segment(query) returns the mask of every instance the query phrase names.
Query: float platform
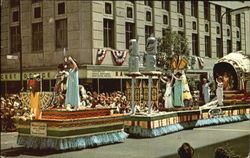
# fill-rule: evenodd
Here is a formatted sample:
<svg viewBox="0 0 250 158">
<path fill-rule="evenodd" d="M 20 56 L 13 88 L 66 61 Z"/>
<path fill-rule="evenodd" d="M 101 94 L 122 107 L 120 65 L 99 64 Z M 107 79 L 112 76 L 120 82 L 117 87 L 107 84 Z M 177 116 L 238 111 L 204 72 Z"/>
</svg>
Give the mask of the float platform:
<svg viewBox="0 0 250 158">
<path fill-rule="evenodd" d="M 250 104 L 246 104 L 244 105 L 237 105 L 221 107 L 214 108 L 211 110 L 207 109 L 201 110 L 189 110 L 183 111 L 165 112 L 161 112 L 153 114 L 147 115 L 149 114 L 134 115 L 126 116 L 124 124 L 124 130 L 132 136 L 139 137 L 154 137 L 163 135 L 187 129 L 205 126 L 222 124 L 227 123 L 242 121 L 250 119 Z"/>
<path fill-rule="evenodd" d="M 42 118 L 34 120 L 21 118 L 18 119 L 18 133 L 19 133 L 17 141 L 18 145 L 23 145 L 27 148 L 38 149 L 51 149 L 58 150 L 77 149 L 100 146 L 101 145 L 122 142 L 127 138 L 128 134 L 123 131 L 124 121 L 124 115 L 120 114 L 112 114 L 111 109 L 109 108 L 97 108 L 91 109 L 87 109 L 75 111 L 57 110 L 58 109 L 50 110 L 46 110 L 42 112 Z"/>
</svg>

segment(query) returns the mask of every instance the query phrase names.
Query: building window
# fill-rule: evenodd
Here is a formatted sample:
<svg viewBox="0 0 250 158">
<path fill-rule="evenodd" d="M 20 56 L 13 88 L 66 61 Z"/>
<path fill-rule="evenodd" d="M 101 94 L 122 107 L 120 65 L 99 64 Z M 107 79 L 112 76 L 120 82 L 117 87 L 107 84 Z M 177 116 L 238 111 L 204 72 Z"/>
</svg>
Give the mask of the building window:
<svg viewBox="0 0 250 158">
<path fill-rule="evenodd" d="M 170 5 L 169 1 L 165 0 L 162 0 L 162 9 L 169 11 L 170 9 Z"/>
<path fill-rule="evenodd" d="M 129 2 L 130 2 L 134 4 L 135 0 L 125 0 Z"/>
<path fill-rule="evenodd" d="M 104 27 L 103 25 L 104 33 L 104 47 L 114 48 L 114 24 L 113 20 L 105 19 L 104 20 Z"/>
<path fill-rule="evenodd" d="M 146 24 L 145 29 L 145 45 L 146 47 L 147 40 L 150 36 L 151 38 L 151 36 L 153 32 L 153 27 L 151 26 L 147 26 Z"/>
<path fill-rule="evenodd" d="M 231 27 L 231 14 L 229 13 L 231 9 L 228 9 L 227 7 L 226 12 L 228 12 L 226 15 L 226 24 L 230 25 Z"/>
<path fill-rule="evenodd" d="M 198 1 L 191 1 L 191 16 L 193 16 L 197 18 L 198 16 Z"/>
<path fill-rule="evenodd" d="M 127 18 L 133 18 L 133 9 L 131 7 L 127 7 Z"/>
<path fill-rule="evenodd" d="M 185 9 L 184 11 L 185 6 L 185 2 L 183 1 L 177 1 L 177 12 L 183 15 L 184 15 Z"/>
<path fill-rule="evenodd" d="M 41 7 L 38 7 L 34 8 L 34 18 L 40 18 L 41 16 Z"/>
<path fill-rule="evenodd" d="M 205 24 L 205 32 L 209 32 L 209 28 L 208 24 Z"/>
<path fill-rule="evenodd" d="M 163 28 L 162 31 L 162 36 L 163 38 L 166 34 L 168 30 L 167 28 Z"/>
<path fill-rule="evenodd" d="M 35 23 L 33 24 L 32 25 L 32 50 L 35 51 L 42 51 L 43 49 L 43 23 Z"/>
<path fill-rule="evenodd" d="M 58 14 L 65 14 L 65 3 L 58 3 Z"/>
<path fill-rule="evenodd" d="M 61 20 L 56 20 L 56 48 L 67 48 L 68 41 L 67 38 L 67 19 L 63 19 Z"/>
<path fill-rule="evenodd" d="M 129 42 L 130 40 L 135 38 L 135 27 L 134 23 L 126 23 L 126 29 L 125 27 L 126 31 L 126 49 L 129 49 Z"/>
<path fill-rule="evenodd" d="M 183 37 L 185 37 L 185 35 L 183 31 L 178 31 L 178 34 Z"/>
<path fill-rule="evenodd" d="M 153 1 L 151 0 L 144 0 L 144 3 L 145 5 L 150 7 L 153 8 Z"/>
<path fill-rule="evenodd" d="M 210 36 L 205 36 L 205 56 L 210 57 L 211 57 L 211 41 Z"/>
<path fill-rule="evenodd" d="M 14 11 L 12 14 L 12 22 L 15 22 L 19 20 L 19 12 L 18 11 Z"/>
<path fill-rule="evenodd" d="M 221 7 L 217 5 L 216 4 L 215 10 L 215 14 L 216 22 L 219 22 L 220 24 L 221 20 L 220 17 L 221 19 Z"/>
<path fill-rule="evenodd" d="M 231 53 L 232 51 L 232 41 L 231 40 L 227 40 L 227 54 Z"/>
<path fill-rule="evenodd" d="M 163 24 L 166 24 L 167 26 L 168 22 L 168 16 L 167 15 L 163 15 Z"/>
<path fill-rule="evenodd" d="M 198 47 L 199 43 L 198 45 L 198 34 L 192 34 L 192 51 L 193 55 L 198 56 L 199 56 L 199 52 Z"/>
<path fill-rule="evenodd" d="M 196 30 L 196 22 L 194 21 L 193 20 L 192 25 L 193 30 Z"/>
<path fill-rule="evenodd" d="M 237 41 L 236 44 L 236 51 L 240 51 L 241 49 L 241 41 Z"/>
<path fill-rule="evenodd" d="M 230 29 L 227 29 L 227 36 L 230 36 Z"/>
<path fill-rule="evenodd" d="M 216 33 L 219 34 L 220 34 L 220 27 L 218 25 L 216 28 Z"/>
<path fill-rule="evenodd" d="M 16 27 L 12 27 L 10 28 L 11 44 L 11 53 L 15 53 L 20 52 L 21 45 L 20 32 L 20 27 L 18 26 L 14 26 Z"/>
<path fill-rule="evenodd" d="M 181 18 L 180 17 L 178 21 L 179 23 L 179 27 L 183 27 L 183 19 Z"/>
<path fill-rule="evenodd" d="M 11 8 L 16 7 L 20 5 L 20 0 L 10 0 L 10 6 Z"/>
<path fill-rule="evenodd" d="M 112 14 L 112 12 L 111 3 L 105 3 L 105 14 Z"/>
<path fill-rule="evenodd" d="M 146 13 L 146 21 L 151 21 L 151 13 L 152 12 L 148 11 Z"/>
<path fill-rule="evenodd" d="M 223 57 L 223 53 L 221 49 L 221 39 L 220 38 L 216 38 L 216 49 L 217 57 L 220 57 L 218 58 Z"/>
<path fill-rule="evenodd" d="M 206 20 L 210 20 L 210 3 L 206 1 L 204 1 L 204 17 Z"/>
<path fill-rule="evenodd" d="M 236 37 L 239 38 L 240 38 L 240 32 L 238 31 L 236 31 Z"/>
<path fill-rule="evenodd" d="M 240 28 L 241 26 L 241 16 L 242 15 L 238 14 L 236 16 L 236 26 Z"/>
<path fill-rule="evenodd" d="M 43 1 L 41 0 L 32 0 L 32 3 L 36 3 L 40 1 Z"/>
</svg>

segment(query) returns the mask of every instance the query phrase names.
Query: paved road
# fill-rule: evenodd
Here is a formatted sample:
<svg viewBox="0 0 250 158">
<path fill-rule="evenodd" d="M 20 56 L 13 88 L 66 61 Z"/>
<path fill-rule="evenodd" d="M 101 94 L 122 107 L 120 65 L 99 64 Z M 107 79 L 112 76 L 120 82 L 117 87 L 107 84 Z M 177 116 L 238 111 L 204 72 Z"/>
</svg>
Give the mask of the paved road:
<svg viewBox="0 0 250 158">
<path fill-rule="evenodd" d="M 123 143 L 109 145 L 86 149 L 63 152 L 43 151 L 27 150 L 19 146 L 17 146 L 15 142 L 17 133 L 1 133 L 1 146 L 2 150 L 1 155 L 13 157 L 36 157 L 61 158 L 107 158 L 178 158 L 177 154 L 177 150 L 180 145 L 184 142 L 188 142 L 194 147 L 195 151 L 195 158 L 214 158 L 214 151 L 216 147 L 224 145 L 228 145 L 236 154 L 240 154 L 242 158 L 247 157 L 250 147 L 249 143 L 250 141 L 250 121 L 241 122 L 200 128 L 196 128 L 191 130 L 186 130 L 155 138 L 138 139 L 134 138 L 129 138 Z"/>
</svg>

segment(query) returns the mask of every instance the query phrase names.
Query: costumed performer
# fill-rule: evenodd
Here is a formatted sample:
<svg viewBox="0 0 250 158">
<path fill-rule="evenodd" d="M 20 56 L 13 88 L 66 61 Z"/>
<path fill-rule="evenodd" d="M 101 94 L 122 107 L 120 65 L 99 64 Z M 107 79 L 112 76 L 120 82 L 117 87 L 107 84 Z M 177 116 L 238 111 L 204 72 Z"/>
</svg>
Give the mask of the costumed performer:
<svg viewBox="0 0 250 158">
<path fill-rule="evenodd" d="M 174 75 L 171 75 L 174 77 L 175 81 L 173 88 L 174 86 L 174 106 L 179 107 L 184 107 L 183 96 L 183 86 L 182 77 L 182 73 L 178 72 Z"/>
<path fill-rule="evenodd" d="M 57 68 L 57 72 L 58 72 L 55 77 L 56 79 L 55 87 L 54 88 L 55 96 L 53 102 L 53 106 L 61 106 L 63 104 L 64 100 L 64 96 L 66 89 L 66 85 L 67 77 L 69 73 L 65 71 L 65 69 L 64 64 L 59 64 Z"/>
<path fill-rule="evenodd" d="M 69 75 L 67 81 L 67 88 L 65 104 L 67 107 L 69 103 L 74 109 L 80 108 L 79 107 L 80 103 L 79 88 L 78 68 L 78 67 L 75 61 L 69 55 L 68 59 L 70 68 L 69 73 Z M 66 59 L 67 61 L 67 58 Z"/>
<path fill-rule="evenodd" d="M 202 91 L 204 99 L 205 104 L 209 102 L 210 102 L 210 93 L 211 89 L 210 91 L 210 85 L 212 82 L 207 80 L 206 78 L 203 78 Z"/>
<path fill-rule="evenodd" d="M 191 106 L 192 104 L 191 100 L 192 102 L 192 97 L 188 83 L 187 78 L 183 70 L 182 72 L 182 77 L 183 91 L 183 95 L 184 105 L 187 106 Z"/>
<path fill-rule="evenodd" d="M 223 80 L 222 76 L 218 76 L 220 77 L 216 78 L 217 85 L 216 94 L 218 100 L 218 104 L 219 106 L 223 106 Z"/>
<path fill-rule="evenodd" d="M 165 103 L 164 107 L 167 108 L 173 108 L 172 99 L 173 101 L 172 91 L 172 87 L 173 77 L 169 76 L 167 76 L 167 81 L 165 81 L 165 79 L 161 77 L 160 80 L 167 85 L 166 86 L 164 97 Z"/>
</svg>

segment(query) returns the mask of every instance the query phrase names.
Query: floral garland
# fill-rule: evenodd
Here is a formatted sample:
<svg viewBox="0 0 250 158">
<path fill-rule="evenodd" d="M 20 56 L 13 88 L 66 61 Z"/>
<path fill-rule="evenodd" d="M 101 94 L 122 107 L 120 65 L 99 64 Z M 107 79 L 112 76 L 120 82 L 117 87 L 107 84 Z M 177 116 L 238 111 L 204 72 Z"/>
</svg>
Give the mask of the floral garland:
<svg viewBox="0 0 250 158">
<path fill-rule="evenodd" d="M 106 50 L 102 49 L 98 49 L 97 52 L 97 59 L 99 64 L 101 64 L 106 56 L 107 52 Z"/>
<path fill-rule="evenodd" d="M 122 65 L 124 62 L 127 56 L 127 51 L 118 51 L 112 50 L 112 54 L 117 65 Z"/>
</svg>

